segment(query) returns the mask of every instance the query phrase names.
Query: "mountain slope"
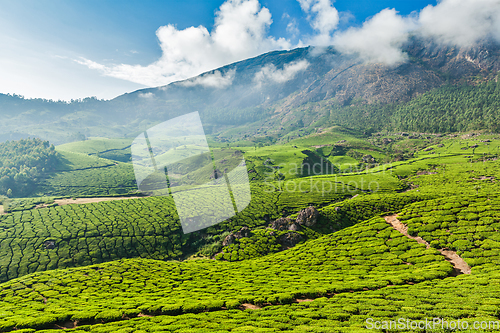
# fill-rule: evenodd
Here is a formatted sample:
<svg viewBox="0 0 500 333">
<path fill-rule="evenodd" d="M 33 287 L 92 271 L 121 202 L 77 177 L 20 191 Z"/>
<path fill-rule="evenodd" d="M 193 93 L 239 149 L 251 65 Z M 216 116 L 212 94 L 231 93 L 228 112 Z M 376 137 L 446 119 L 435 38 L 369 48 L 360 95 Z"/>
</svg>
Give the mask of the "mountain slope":
<svg viewBox="0 0 500 333">
<path fill-rule="evenodd" d="M 500 49 L 497 43 L 487 42 L 468 48 L 445 46 L 414 38 L 405 47 L 409 60 L 396 66 L 388 66 L 381 64 L 367 64 L 354 55 L 339 54 L 335 49 L 300 48 L 288 51 L 276 51 L 231 64 L 190 79 L 172 83 L 166 86 L 140 90 L 120 96 L 110 101 L 87 99 L 69 103 L 40 100 L 25 100 L 18 96 L 0 95 L 0 113 L 5 118 L 0 128 L 4 134 L 0 139 L 5 140 L 29 135 L 51 140 L 55 144 L 77 140 L 83 136 L 133 137 L 152 125 L 192 111 L 199 111 L 207 133 L 216 133 L 229 128 L 256 123 L 258 127 L 275 118 L 273 128 L 288 121 L 292 112 L 313 103 L 327 102 L 329 109 L 345 118 L 342 113 L 353 104 L 377 106 L 396 105 L 407 102 L 432 89 L 448 84 L 472 84 L 495 79 L 500 66 Z"/>
</svg>

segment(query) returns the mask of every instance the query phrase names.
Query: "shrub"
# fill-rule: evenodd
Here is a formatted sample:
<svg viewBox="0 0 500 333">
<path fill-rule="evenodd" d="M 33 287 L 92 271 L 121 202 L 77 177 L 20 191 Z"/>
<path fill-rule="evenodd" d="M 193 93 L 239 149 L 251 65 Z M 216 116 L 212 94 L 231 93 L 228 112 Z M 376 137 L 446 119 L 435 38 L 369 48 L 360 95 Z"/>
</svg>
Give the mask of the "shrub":
<svg viewBox="0 0 500 333">
<path fill-rule="evenodd" d="M 38 329 L 47 328 L 58 321 L 59 317 L 52 315 L 44 315 L 39 317 L 33 318 L 24 318 L 23 320 L 19 320 L 17 323 L 17 328 L 27 328 Z"/>
<path fill-rule="evenodd" d="M 290 304 L 292 303 L 294 299 L 294 295 L 287 293 L 279 293 L 281 294 L 277 294 L 277 299 L 280 304 Z"/>
<path fill-rule="evenodd" d="M 123 313 L 121 311 L 115 310 L 104 310 L 96 315 L 95 318 L 97 320 L 101 320 L 104 322 L 106 322 L 118 320 L 122 318 L 123 317 Z"/>
<path fill-rule="evenodd" d="M 182 305 L 182 308 L 183 312 L 188 313 L 197 313 L 201 312 L 205 310 L 205 304 L 204 304 L 200 302 L 195 302 L 197 303 L 186 303 Z"/>
<path fill-rule="evenodd" d="M 17 324 L 12 321 L 8 320 L 0 320 L 0 330 L 4 331 L 8 331 L 15 327 L 16 325 Z"/>
<path fill-rule="evenodd" d="M 163 314 L 170 315 L 177 315 L 182 313 L 182 304 L 166 304 L 168 305 L 164 305 L 161 307 L 161 311 Z"/>
<path fill-rule="evenodd" d="M 240 307 L 241 306 L 241 302 L 238 300 L 232 299 L 234 300 L 228 300 L 225 302 L 225 306 L 229 309 L 235 309 Z"/>
<path fill-rule="evenodd" d="M 76 312 L 71 316 L 71 320 L 74 321 L 91 321 L 95 319 L 95 316 L 99 313 L 96 311 L 78 311 L 80 312 Z"/>
</svg>

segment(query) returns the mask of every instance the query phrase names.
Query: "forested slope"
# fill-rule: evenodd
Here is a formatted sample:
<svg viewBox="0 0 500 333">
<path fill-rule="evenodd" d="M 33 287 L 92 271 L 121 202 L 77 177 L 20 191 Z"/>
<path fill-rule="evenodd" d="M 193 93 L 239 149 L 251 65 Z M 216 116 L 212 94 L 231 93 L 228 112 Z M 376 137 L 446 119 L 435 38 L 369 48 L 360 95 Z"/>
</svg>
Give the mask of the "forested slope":
<svg viewBox="0 0 500 333">
<path fill-rule="evenodd" d="M 43 141 L 39 139 L 24 139 L 17 141 L 9 141 L 0 143 L 0 194 L 10 196 L 25 196 L 30 194 L 33 190 L 39 178 L 49 172 L 54 170 L 58 162 L 57 154 L 53 145 L 50 145 L 48 141 Z"/>
<path fill-rule="evenodd" d="M 401 106 L 396 107 L 392 116 L 394 129 L 398 130 L 436 133 L 457 132 L 464 132 L 483 129 L 497 133 L 500 132 L 500 83 L 491 81 L 477 86 L 446 86 L 426 93 Z"/>
</svg>

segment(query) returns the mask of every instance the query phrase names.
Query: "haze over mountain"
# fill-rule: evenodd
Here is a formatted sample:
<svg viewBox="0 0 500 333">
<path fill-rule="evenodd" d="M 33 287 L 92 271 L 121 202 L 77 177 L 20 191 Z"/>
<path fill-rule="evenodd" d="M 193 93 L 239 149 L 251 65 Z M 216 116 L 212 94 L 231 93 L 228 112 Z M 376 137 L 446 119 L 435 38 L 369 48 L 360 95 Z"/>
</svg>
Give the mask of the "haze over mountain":
<svg viewBox="0 0 500 333">
<path fill-rule="evenodd" d="M 91 136 L 116 137 L 133 137 L 139 132 L 155 124 L 192 111 L 200 111 L 207 134 L 225 133 L 232 128 L 245 125 L 241 132 L 248 137 L 267 135 L 260 128 L 268 128 L 273 134 L 282 135 L 294 129 L 293 124 L 306 128 L 318 126 L 320 118 L 343 117 L 341 113 L 355 106 L 362 109 L 368 107 L 375 113 L 384 106 L 406 103 L 428 91 L 446 85 L 461 87 L 498 79 L 500 48 L 498 43 L 486 40 L 472 47 L 451 46 L 414 37 L 402 48 L 408 60 L 391 66 L 380 63 L 368 63 L 354 54 L 343 54 L 332 48 L 299 48 L 288 51 L 275 51 L 225 66 L 186 80 L 175 82 L 165 86 L 140 90 L 106 101 L 89 98 L 68 103 L 34 99 L 28 100 L 16 95 L 0 95 L 0 113 L 3 117 L 1 141 L 36 136 L 58 144 Z M 305 114 L 298 117 L 298 111 Z"/>
</svg>

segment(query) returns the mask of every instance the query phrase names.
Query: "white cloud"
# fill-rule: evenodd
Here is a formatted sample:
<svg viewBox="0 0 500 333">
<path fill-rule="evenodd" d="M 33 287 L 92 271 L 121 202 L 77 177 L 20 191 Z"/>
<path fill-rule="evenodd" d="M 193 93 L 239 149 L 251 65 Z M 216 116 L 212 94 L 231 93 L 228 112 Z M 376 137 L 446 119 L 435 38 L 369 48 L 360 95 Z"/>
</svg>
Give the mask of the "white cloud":
<svg viewBox="0 0 500 333">
<path fill-rule="evenodd" d="M 295 19 L 294 19 L 288 23 L 286 29 L 287 32 L 291 34 L 295 37 L 298 33 L 299 35 L 299 29 L 297 28 L 297 24 Z"/>
<path fill-rule="evenodd" d="M 407 40 L 410 32 L 428 38 L 433 38 L 438 42 L 462 46 L 471 45 L 486 37 L 493 37 L 500 41 L 500 0 L 442 0 L 435 6 L 429 5 L 416 14 L 404 17 L 400 15 L 393 9 L 387 9 L 383 10 L 370 19 L 364 22 L 363 26 L 359 28 L 351 28 L 344 32 L 337 33 L 333 40 L 335 47 L 344 53 L 357 53 L 368 62 L 380 62 L 388 64 L 396 64 L 406 60 L 406 56 L 401 50 L 402 45 Z"/>
<path fill-rule="evenodd" d="M 297 34 L 298 36 L 300 32 L 298 28 L 297 21 L 296 19 L 291 17 L 288 13 L 284 12 L 282 16 L 282 19 L 286 19 L 288 22 L 286 27 L 286 31 L 293 37 L 291 38 L 296 38 Z"/>
<path fill-rule="evenodd" d="M 310 64 L 307 60 L 302 60 L 289 63 L 284 65 L 283 69 L 277 69 L 275 65 L 269 64 L 261 68 L 261 70 L 255 74 L 254 78 L 254 82 L 256 82 L 258 87 L 260 87 L 262 83 L 270 81 L 277 83 L 283 83 L 288 81 L 294 78 L 297 73 L 304 70 L 308 68 Z"/>
<path fill-rule="evenodd" d="M 245 59 L 271 50 L 291 48 L 291 44 L 283 38 L 276 39 L 267 35 L 267 30 L 272 22 L 271 14 L 267 8 L 261 7 L 258 0 L 228 0 L 220 6 L 216 14 L 214 27 L 211 33 L 203 26 L 185 28 L 184 30 L 179 30 L 173 25 L 161 26 L 156 33 L 163 54 L 159 60 L 147 66 L 122 64 L 108 66 L 86 59 L 76 60 L 82 64 L 100 71 L 105 75 L 151 86 L 165 85 L 171 82 L 185 79 L 239 60 Z"/>
<path fill-rule="evenodd" d="M 179 82 L 178 84 L 182 86 L 189 87 L 201 85 L 201 86 L 213 88 L 224 88 L 232 84 L 235 74 L 235 70 L 234 69 L 227 71 L 224 75 L 218 70 L 213 73 L 195 77 L 191 79 Z"/>
<path fill-rule="evenodd" d="M 139 93 L 138 97 L 139 96 L 141 98 L 150 99 L 155 97 L 155 96 L 152 92 L 148 92 L 146 93 Z"/>
<path fill-rule="evenodd" d="M 393 9 L 387 9 L 383 10 L 370 19 L 364 22 L 363 26 L 359 28 L 351 28 L 344 32 L 337 33 L 333 40 L 335 47 L 344 53 L 357 53 L 368 62 L 379 62 L 389 64 L 396 64 L 406 60 L 406 56 L 401 50 L 402 45 L 407 40 L 410 33 L 414 33 L 421 36 L 433 38 L 439 42 L 463 46 L 470 45 L 490 35 L 500 41 L 500 0 L 442 0 L 435 6 L 430 5 L 421 10 L 420 13 L 404 17 L 400 15 Z"/>
<path fill-rule="evenodd" d="M 401 50 L 401 46 L 408 38 L 409 32 L 416 27 L 415 20 L 411 17 L 402 17 L 393 9 L 384 9 L 367 21 L 360 28 L 350 28 L 344 32 L 336 34 L 334 38 L 334 44 L 337 49 L 345 53 L 356 53 L 367 62 L 378 62 L 392 65 L 406 60 L 406 56 Z"/>
<path fill-rule="evenodd" d="M 331 0 L 297 0 L 315 33 L 311 36 L 301 36 L 296 19 L 284 13 L 282 19 L 288 19 L 287 30 L 293 40 L 299 39 L 293 47 L 308 45 L 319 46 L 316 50 L 320 52 L 323 46 L 333 45 L 340 51 L 346 53 L 358 53 L 366 62 L 378 62 L 388 64 L 396 64 L 406 60 L 406 56 L 400 49 L 411 33 L 434 38 L 440 42 L 462 45 L 470 44 L 489 35 L 500 40 L 500 0 L 441 0 L 434 6 L 429 5 L 417 13 L 407 16 L 400 16 L 395 9 L 385 9 L 363 23 L 362 27 L 353 27 L 341 32 L 336 31 L 342 18 L 347 18 L 346 13 L 339 13 Z M 261 6 L 258 0 L 227 0 L 220 7 L 215 16 L 214 28 L 210 31 L 201 26 L 179 30 L 173 25 L 161 26 L 156 33 L 163 55 L 155 62 L 147 66 L 123 64 L 107 65 L 83 58 L 74 61 L 93 69 L 98 70 L 105 76 L 117 78 L 149 86 L 159 86 L 186 79 L 231 63 L 277 49 L 288 49 L 292 47 L 290 40 L 269 36 L 268 31 L 272 21 L 271 14 L 267 8 Z M 183 85 L 200 85 L 212 87 L 223 87 L 232 83 L 232 76 L 227 73 L 214 72 L 201 78 L 188 80 Z M 265 68 L 260 75 L 267 79 L 285 80 L 286 75 L 271 66 Z"/>
<path fill-rule="evenodd" d="M 491 36 L 500 41 L 500 0 L 444 0 L 439 2 L 436 6 L 429 5 L 422 10 L 419 15 L 419 21 L 420 27 L 418 32 L 426 37 L 432 37 L 441 42 L 463 46 L 470 45 L 487 36 Z"/>
<path fill-rule="evenodd" d="M 338 11 L 332 4 L 331 0 L 296 0 L 299 2 L 302 9 L 308 15 L 308 19 L 312 28 L 317 32 L 315 35 L 309 37 L 307 41 L 309 44 L 317 46 L 326 46 L 332 44 L 332 33 L 337 27 L 340 19 Z"/>
</svg>

